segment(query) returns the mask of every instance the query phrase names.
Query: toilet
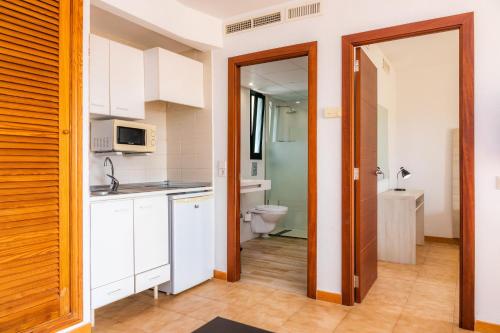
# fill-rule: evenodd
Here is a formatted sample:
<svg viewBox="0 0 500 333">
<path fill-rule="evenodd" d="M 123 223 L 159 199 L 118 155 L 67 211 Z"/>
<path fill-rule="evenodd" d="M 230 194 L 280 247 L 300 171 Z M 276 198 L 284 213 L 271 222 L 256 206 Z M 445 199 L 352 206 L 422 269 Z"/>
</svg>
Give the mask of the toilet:
<svg viewBox="0 0 500 333">
<path fill-rule="evenodd" d="M 251 223 L 250 221 L 252 232 L 260 234 L 260 236 L 266 238 L 270 236 L 267 234 L 274 230 L 279 221 L 287 215 L 288 207 L 283 206 L 271 205 L 260 205 L 250 211 L 252 214 Z"/>
</svg>

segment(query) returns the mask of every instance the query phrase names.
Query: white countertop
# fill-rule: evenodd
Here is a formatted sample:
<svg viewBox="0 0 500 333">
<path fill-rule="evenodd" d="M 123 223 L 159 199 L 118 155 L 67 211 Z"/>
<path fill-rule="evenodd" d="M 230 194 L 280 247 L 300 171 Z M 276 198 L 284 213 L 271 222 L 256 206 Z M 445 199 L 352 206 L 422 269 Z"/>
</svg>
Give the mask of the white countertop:
<svg viewBox="0 0 500 333">
<path fill-rule="evenodd" d="M 125 193 L 113 194 L 101 196 L 90 196 L 90 202 L 108 201 L 111 200 L 128 199 L 142 197 L 162 195 L 167 195 L 183 193 L 206 192 L 214 190 L 212 186 L 205 187 L 182 188 L 176 189 L 164 190 L 151 190 L 143 192 L 137 192 Z"/>
</svg>

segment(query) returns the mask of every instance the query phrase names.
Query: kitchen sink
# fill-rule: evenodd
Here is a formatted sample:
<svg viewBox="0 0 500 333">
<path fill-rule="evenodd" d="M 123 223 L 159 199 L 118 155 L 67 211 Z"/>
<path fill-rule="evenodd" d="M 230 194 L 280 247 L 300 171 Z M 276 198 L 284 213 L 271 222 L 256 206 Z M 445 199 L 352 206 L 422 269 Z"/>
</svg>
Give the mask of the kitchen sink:
<svg viewBox="0 0 500 333">
<path fill-rule="evenodd" d="M 105 196 L 110 195 L 125 194 L 125 192 L 119 191 L 92 191 L 91 194 L 91 196 Z"/>
</svg>

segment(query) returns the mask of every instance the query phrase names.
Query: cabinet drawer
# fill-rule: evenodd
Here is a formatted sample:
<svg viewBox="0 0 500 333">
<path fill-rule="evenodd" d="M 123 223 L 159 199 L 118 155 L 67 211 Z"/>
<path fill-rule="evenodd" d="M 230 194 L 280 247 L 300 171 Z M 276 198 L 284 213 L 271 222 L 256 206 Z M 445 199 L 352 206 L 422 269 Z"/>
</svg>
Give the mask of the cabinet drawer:
<svg viewBox="0 0 500 333">
<path fill-rule="evenodd" d="M 135 292 L 138 293 L 145 290 L 166 282 L 170 281 L 170 265 L 165 265 L 142 273 L 135 276 Z"/>
<path fill-rule="evenodd" d="M 103 306 L 128 296 L 134 294 L 134 277 L 132 276 L 121 280 L 92 290 L 92 308 L 95 309 Z"/>
</svg>

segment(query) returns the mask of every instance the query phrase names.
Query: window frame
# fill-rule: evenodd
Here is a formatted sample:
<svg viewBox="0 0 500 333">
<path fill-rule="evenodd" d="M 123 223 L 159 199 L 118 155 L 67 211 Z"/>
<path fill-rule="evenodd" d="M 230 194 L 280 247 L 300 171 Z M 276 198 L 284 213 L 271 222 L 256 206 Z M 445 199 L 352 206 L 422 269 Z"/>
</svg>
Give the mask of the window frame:
<svg viewBox="0 0 500 333">
<path fill-rule="evenodd" d="M 265 95 L 254 90 L 250 90 L 250 97 L 249 101 L 250 105 L 250 160 L 262 160 L 262 147 L 264 138 L 264 134 L 265 112 L 266 106 L 265 104 L 266 100 Z M 259 99 L 263 100 L 262 101 L 261 120 L 260 124 L 260 128 L 257 128 L 257 121 L 259 113 L 257 109 Z M 257 137 L 258 130 L 260 132 L 259 149 L 258 153 L 255 150 L 255 141 Z M 252 103 L 253 99 L 256 102 Z"/>
</svg>

